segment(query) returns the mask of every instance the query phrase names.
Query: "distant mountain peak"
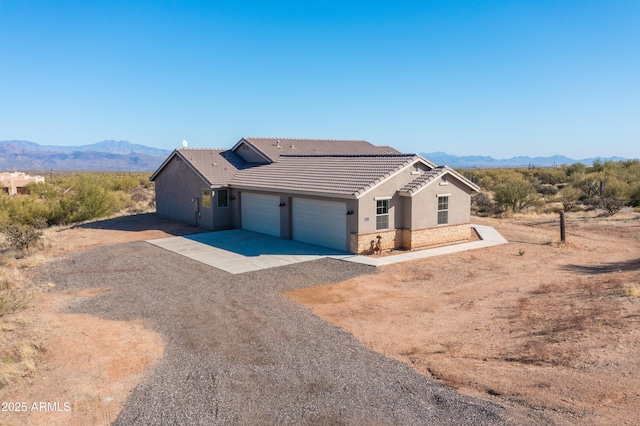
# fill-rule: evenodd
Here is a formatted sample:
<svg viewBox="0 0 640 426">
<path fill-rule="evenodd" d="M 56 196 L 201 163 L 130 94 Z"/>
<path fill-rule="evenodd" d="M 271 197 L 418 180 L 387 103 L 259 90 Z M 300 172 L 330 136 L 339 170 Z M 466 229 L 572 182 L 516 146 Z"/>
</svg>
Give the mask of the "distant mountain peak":
<svg viewBox="0 0 640 426">
<path fill-rule="evenodd" d="M 171 151 L 132 143 L 128 141 L 107 140 L 91 144 L 79 146 L 65 146 L 43 145 L 28 141 L 12 140 L 14 141 L 0 141 L 0 170 L 47 170 L 51 169 L 62 170 L 147 171 L 153 171 L 163 162 Z"/>
<path fill-rule="evenodd" d="M 455 168 L 504 168 L 527 167 L 531 166 L 538 167 L 548 167 L 559 166 L 565 164 L 581 163 L 587 165 L 592 165 L 595 160 L 599 160 L 604 161 L 608 160 L 617 161 L 626 160 L 626 158 L 620 157 L 616 157 L 600 158 L 602 157 L 580 159 L 578 160 L 561 155 L 557 155 L 546 157 L 539 157 L 519 156 L 506 159 L 498 159 L 488 156 L 460 156 L 452 155 L 439 151 L 430 153 L 421 153 L 422 156 L 435 163 L 441 165 L 446 165 Z"/>
</svg>

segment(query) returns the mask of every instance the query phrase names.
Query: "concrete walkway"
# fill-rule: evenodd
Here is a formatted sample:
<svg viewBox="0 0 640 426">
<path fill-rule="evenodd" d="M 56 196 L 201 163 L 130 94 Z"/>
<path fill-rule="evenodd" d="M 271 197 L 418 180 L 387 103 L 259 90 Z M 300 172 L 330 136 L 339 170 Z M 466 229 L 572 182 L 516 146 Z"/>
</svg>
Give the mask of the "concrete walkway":
<svg viewBox="0 0 640 426">
<path fill-rule="evenodd" d="M 380 266 L 415 260 L 454 253 L 477 249 L 503 244 L 508 242 L 501 234 L 492 227 L 472 224 L 471 226 L 476 230 L 482 240 L 465 243 L 455 244 L 434 248 L 406 252 L 401 254 L 379 257 L 355 255 L 349 258 L 343 258 L 342 260 L 374 266 Z"/>
<path fill-rule="evenodd" d="M 279 238 L 240 229 L 213 232 L 151 240 L 149 243 L 233 274 L 237 274 L 308 261 L 326 257 L 373 266 L 380 266 L 487 247 L 507 243 L 505 239 L 491 226 L 473 225 L 482 240 L 402 253 L 402 254 L 379 257 L 356 255 L 345 253 L 331 249 Z"/>
</svg>

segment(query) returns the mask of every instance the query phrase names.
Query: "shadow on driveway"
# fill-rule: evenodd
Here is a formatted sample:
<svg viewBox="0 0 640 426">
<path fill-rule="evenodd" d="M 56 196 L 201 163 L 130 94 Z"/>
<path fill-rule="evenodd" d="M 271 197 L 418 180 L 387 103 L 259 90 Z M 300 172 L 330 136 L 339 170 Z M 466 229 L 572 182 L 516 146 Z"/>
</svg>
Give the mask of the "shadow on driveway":
<svg viewBox="0 0 640 426">
<path fill-rule="evenodd" d="M 280 238 L 245 230 L 241 229 L 232 229 L 234 230 L 217 231 L 185 236 L 183 238 L 205 244 L 211 247 L 235 253 L 247 257 L 252 257 L 264 255 L 273 255 L 296 256 L 302 255 L 309 256 L 333 256 L 346 255 L 346 253 L 332 249 Z"/>
</svg>

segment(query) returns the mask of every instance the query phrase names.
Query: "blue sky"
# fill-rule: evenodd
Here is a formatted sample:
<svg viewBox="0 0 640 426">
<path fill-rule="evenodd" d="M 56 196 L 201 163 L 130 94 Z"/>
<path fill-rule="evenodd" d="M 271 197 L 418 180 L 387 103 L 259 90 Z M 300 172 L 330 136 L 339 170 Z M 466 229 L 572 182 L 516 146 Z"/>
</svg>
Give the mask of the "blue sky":
<svg viewBox="0 0 640 426">
<path fill-rule="evenodd" d="M 640 157 L 640 2 L 611 0 L 499 1 L 230 1 L 0 1 L 0 140 L 19 139 L 54 145 L 82 145 L 113 138 L 172 150 L 185 138 L 191 147 L 230 147 L 243 136 L 255 136 L 364 139 L 380 145 L 391 145 L 405 152 L 445 152 L 458 155 L 491 155 L 499 159 L 519 155 L 543 156 L 561 154 L 576 158 L 595 156 Z"/>
</svg>

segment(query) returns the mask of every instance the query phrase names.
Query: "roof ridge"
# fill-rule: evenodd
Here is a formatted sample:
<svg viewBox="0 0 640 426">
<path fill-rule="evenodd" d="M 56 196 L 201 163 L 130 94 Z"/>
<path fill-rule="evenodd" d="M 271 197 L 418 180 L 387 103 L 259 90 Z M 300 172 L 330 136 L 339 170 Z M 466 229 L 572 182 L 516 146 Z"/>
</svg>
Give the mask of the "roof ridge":
<svg viewBox="0 0 640 426">
<path fill-rule="evenodd" d="M 228 148 L 179 148 L 176 150 L 181 151 L 199 151 L 197 150 L 204 151 L 230 151 L 230 149 Z"/>
<path fill-rule="evenodd" d="M 382 153 L 380 154 L 280 154 L 280 157 L 294 158 L 323 157 L 330 157 L 339 158 L 346 157 L 350 158 L 359 157 L 364 157 L 368 158 L 375 157 L 386 157 L 395 158 L 404 157 L 408 157 L 412 158 L 417 156 L 417 154 L 388 154 Z"/>
<path fill-rule="evenodd" d="M 297 140 L 320 141 L 350 141 L 365 142 L 372 143 L 368 141 L 363 139 L 351 139 L 319 138 L 294 138 L 290 137 L 286 138 L 280 137 L 268 137 L 250 136 L 246 136 L 242 139 L 262 139 L 285 140 Z"/>
</svg>

